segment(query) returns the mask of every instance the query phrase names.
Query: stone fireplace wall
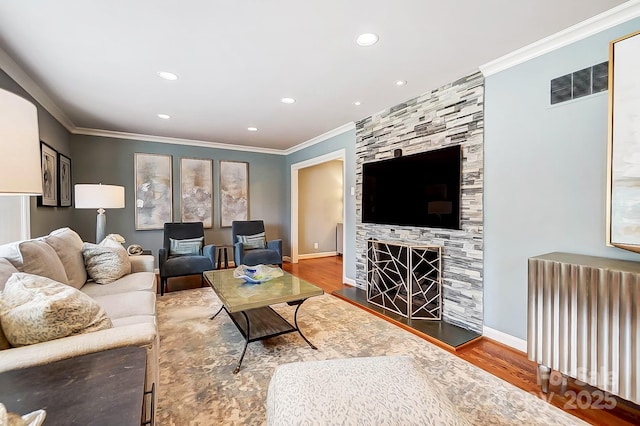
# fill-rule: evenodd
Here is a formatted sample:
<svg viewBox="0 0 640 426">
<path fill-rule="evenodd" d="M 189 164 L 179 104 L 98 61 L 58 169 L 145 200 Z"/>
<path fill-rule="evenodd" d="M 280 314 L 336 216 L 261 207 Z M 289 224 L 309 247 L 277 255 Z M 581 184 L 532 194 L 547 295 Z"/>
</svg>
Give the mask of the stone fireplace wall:
<svg viewBox="0 0 640 426">
<path fill-rule="evenodd" d="M 443 320 L 482 334 L 483 313 L 483 175 L 484 80 L 481 73 L 477 72 L 454 82 L 364 119 L 356 123 L 356 285 L 366 290 L 366 252 L 368 239 L 439 245 L 443 247 Z M 402 149 L 403 156 L 457 144 L 462 146 L 461 219 L 461 230 L 410 227 L 362 223 L 362 163 L 391 158 L 395 149 Z"/>
</svg>

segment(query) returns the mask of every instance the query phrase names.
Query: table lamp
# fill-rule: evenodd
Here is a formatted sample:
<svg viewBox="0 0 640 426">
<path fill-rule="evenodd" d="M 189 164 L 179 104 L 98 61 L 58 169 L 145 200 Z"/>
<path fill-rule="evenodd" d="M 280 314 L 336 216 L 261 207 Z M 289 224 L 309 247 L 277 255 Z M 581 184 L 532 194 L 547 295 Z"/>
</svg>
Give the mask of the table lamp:
<svg viewBox="0 0 640 426">
<path fill-rule="evenodd" d="M 97 208 L 96 244 L 100 243 L 105 237 L 106 220 L 105 209 L 118 208 L 125 208 L 125 189 L 123 186 L 94 184 L 77 184 L 74 186 L 75 192 L 75 208 L 82 209 Z"/>
<path fill-rule="evenodd" d="M 37 113 L 35 105 L 23 98 L 11 92 L 0 89 L 0 197 L 0 207 L 2 219 L 0 226 L 0 244 L 30 238 L 30 208 L 29 195 L 42 195 L 42 181 L 40 147 Z"/>
<path fill-rule="evenodd" d="M 2 153 L 0 157 L 0 195 L 42 195 L 42 181 L 40 147 L 37 114 L 37 109 L 31 102 L 13 93 L 0 89 L 0 149 Z"/>
</svg>

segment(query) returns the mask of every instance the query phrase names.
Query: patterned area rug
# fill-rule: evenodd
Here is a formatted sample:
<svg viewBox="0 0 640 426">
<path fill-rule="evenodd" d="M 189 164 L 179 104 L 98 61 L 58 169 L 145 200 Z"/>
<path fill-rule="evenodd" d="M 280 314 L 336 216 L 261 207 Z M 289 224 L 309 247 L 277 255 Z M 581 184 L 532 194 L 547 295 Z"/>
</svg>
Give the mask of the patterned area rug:
<svg viewBox="0 0 640 426">
<path fill-rule="evenodd" d="M 296 332 L 263 341 L 249 343 L 240 372 L 234 375 L 233 371 L 243 348 L 244 340 L 226 313 L 222 311 L 213 321 L 208 318 L 222 306 L 210 287 L 169 293 L 157 299 L 157 311 L 160 334 L 160 382 L 157 425 L 261 425 L 266 423 L 265 400 L 270 379 L 277 365 L 291 362 L 356 357 L 392 355 L 409 355 L 414 357 L 446 391 L 448 397 L 478 425 L 540 424 L 545 425 L 584 424 L 576 418 L 462 360 L 398 327 L 330 295 L 310 298 L 300 308 L 298 322 L 304 334 L 319 350 L 312 350 Z M 295 308 L 282 304 L 273 308 L 292 322 Z"/>
</svg>

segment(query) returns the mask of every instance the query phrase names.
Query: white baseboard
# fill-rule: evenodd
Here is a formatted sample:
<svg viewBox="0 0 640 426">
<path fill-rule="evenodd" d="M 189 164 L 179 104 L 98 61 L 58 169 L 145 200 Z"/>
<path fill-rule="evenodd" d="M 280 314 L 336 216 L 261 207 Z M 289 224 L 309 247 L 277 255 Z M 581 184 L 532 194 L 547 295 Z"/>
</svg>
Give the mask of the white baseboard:
<svg viewBox="0 0 640 426">
<path fill-rule="evenodd" d="M 343 277 L 343 283 L 346 284 L 356 287 L 356 283 L 355 279 L 347 278 L 348 277 Z"/>
<path fill-rule="evenodd" d="M 291 263 L 292 261 L 291 257 L 289 256 L 283 256 L 283 262 L 286 262 Z"/>
<path fill-rule="evenodd" d="M 337 252 L 333 251 L 334 252 L 309 253 L 311 254 L 299 254 L 298 256 L 299 260 L 310 259 L 316 258 L 327 257 L 337 256 Z"/>
<path fill-rule="evenodd" d="M 525 353 L 527 352 L 527 341 L 489 327 L 483 325 L 483 334 L 484 336 L 503 344 Z"/>
</svg>

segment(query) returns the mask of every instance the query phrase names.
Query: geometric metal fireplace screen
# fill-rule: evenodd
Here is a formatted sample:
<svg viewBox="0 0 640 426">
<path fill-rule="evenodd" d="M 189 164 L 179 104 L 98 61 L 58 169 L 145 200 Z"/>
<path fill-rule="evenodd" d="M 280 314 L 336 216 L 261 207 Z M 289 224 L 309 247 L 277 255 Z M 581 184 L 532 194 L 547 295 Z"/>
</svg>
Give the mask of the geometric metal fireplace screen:
<svg viewBox="0 0 640 426">
<path fill-rule="evenodd" d="M 395 242 L 386 242 L 374 240 L 367 240 L 367 301 L 410 319 L 440 320 L 442 315 L 441 278 L 441 257 L 442 247 L 431 245 L 413 245 Z"/>
</svg>

